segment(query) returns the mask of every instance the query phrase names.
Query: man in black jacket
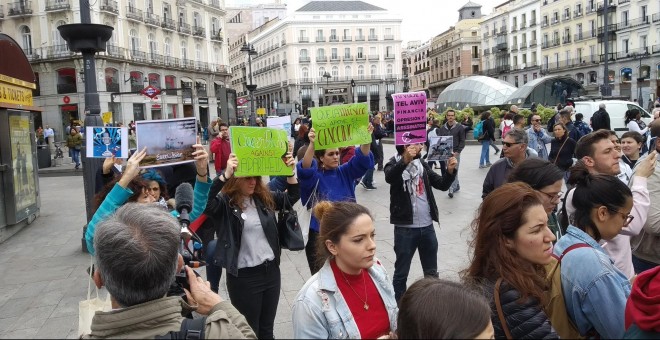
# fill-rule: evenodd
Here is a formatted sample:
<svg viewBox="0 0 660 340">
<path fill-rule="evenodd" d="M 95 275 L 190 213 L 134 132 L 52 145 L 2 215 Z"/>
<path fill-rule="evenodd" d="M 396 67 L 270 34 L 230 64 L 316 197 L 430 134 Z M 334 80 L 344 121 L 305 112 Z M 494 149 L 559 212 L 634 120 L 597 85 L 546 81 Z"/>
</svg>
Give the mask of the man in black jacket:
<svg viewBox="0 0 660 340">
<path fill-rule="evenodd" d="M 603 102 L 599 106 L 599 110 L 594 113 L 591 119 L 591 125 L 594 132 L 600 129 L 611 130 L 610 118 L 608 113 L 606 110 L 606 106 Z"/>
<path fill-rule="evenodd" d="M 439 215 L 432 188 L 447 191 L 455 179 L 457 162 L 456 158 L 452 157 L 448 160 L 447 173 L 444 177 L 435 173 L 428 164 L 420 159 L 422 144 L 413 144 L 404 146 L 396 146 L 398 154 L 391 158 L 385 167 L 385 181 L 390 184 L 390 223 L 395 224 L 394 237 L 394 249 L 396 256 L 393 285 L 397 302 L 406 290 L 406 283 L 412 259 L 417 249 L 418 250 L 425 277 L 438 277 L 437 266 L 437 258 L 438 244 L 434 228 L 433 221 L 439 222 Z"/>
<path fill-rule="evenodd" d="M 435 131 L 438 136 L 453 136 L 453 148 L 454 156 L 460 163 L 460 154 L 465 146 L 465 136 L 464 127 L 456 122 L 456 114 L 454 110 L 448 110 L 446 114 L 446 123 L 437 129 Z M 453 199 L 454 193 L 460 190 L 460 187 L 457 175 L 456 178 L 449 189 L 448 196 Z M 445 175 L 447 170 L 447 162 L 441 161 L 440 163 L 443 175 Z M 458 165 L 457 163 L 456 169 L 458 169 Z"/>
<path fill-rule="evenodd" d="M 497 161 L 489 170 L 483 184 L 482 193 L 482 198 L 484 198 L 491 192 L 505 183 L 512 169 L 528 157 L 538 155 L 532 154 L 533 150 L 529 151 L 527 147 L 528 141 L 528 135 L 523 129 L 512 128 L 502 140 L 504 157 Z"/>
</svg>

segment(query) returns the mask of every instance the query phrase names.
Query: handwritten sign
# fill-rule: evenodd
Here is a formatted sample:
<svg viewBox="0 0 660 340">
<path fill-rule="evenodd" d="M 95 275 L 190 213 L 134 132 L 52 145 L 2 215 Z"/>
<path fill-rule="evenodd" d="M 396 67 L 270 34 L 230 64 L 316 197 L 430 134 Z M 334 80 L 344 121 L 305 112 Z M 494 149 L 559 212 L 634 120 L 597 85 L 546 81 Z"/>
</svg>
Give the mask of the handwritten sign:
<svg viewBox="0 0 660 340">
<path fill-rule="evenodd" d="M 311 109 L 312 123 L 316 133 L 316 139 L 314 145 L 315 150 L 320 150 L 366 144 L 371 144 L 371 136 L 368 131 L 369 119 L 367 105 L 366 103 L 336 105 Z"/>
<path fill-rule="evenodd" d="M 421 143 L 426 142 L 426 114 L 427 100 L 425 92 L 413 92 L 394 94 L 392 96 L 394 103 L 394 119 L 395 145 L 401 145 Z"/>
<path fill-rule="evenodd" d="M 233 126 L 230 129 L 231 147 L 232 151 L 237 157 L 239 163 L 235 173 L 236 177 L 266 176 L 289 176 L 293 175 L 293 170 L 287 166 L 285 157 L 288 150 L 288 134 L 284 129 L 277 128 L 251 127 Z"/>
</svg>

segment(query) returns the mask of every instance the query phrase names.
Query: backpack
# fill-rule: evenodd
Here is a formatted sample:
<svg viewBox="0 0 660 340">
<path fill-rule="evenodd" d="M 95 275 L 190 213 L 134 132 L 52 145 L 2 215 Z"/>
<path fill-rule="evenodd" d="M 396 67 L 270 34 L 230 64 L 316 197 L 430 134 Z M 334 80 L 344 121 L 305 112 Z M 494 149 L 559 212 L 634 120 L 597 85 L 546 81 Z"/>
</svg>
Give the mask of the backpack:
<svg viewBox="0 0 660 340">
<path fill-rule="evenodd" d="M 484 134 L 483 129 L 483 119 L 476 124 L 476 125 L 473 131 L 473 137 L 478 140 L 482 139 Z"/>
<path fill-rule="evenodd" d="M 576 243 L 567 248 L 559 257 L 553 254 L 551 263 L 545 265 L 547 286 L 546 295 L 546 304 L 543 309 L 551 324 L 561 339 L 582 339 L 586 337 L 590 337 L 597 334 L 593 329 L 585 335 L 581 335 L 577 328 L 569 316 L 566 307 L 561 281 L 561 261 L 566 254 L 571 251 L 578 248 L 591 247 L 584 243 Z"/>
<path fill-rule="evenodd" d="M 584 122 L 583 121 L 579 121 L 574 124 L 574 126 L 578 133 L 578 139 L 592 132 L 591 128 Z"/>
<path fill-rule="evenodd" d="M 154 337 L 157 339 L 205 339 L 205 329 L 206 317 L 191 319 L 185 317 L 181 324 L 179 332 L 171 331 L 164 335 Z"/>
<path fill-rule="evenodd" d="M 591 125 L 594 131 L 595 131 L 604 127 L 605 125 L 603 121 L 602 113 L 600 111 L 596 111 L 593 115 L 591 119 Z"/>
<path fill-rule="evenodd" d="M 505 121 L 504 123 L 504 127 L 503 127 L 501 136 L 503 139 L 506 135 L 511 129 L 513 125 L 513 123 L 510 124 L 512 125 L 507 125 Z"/>
</svg>

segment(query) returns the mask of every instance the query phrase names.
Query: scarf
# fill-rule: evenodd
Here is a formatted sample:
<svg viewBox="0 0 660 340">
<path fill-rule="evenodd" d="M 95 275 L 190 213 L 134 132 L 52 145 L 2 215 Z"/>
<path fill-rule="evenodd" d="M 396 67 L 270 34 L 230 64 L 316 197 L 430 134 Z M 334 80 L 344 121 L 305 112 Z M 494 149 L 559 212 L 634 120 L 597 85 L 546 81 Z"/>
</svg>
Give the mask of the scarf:
<svg viewBox="0 0 660 340">
<path fill-rule="evenodd" d="M 405 169 L 402 174 L 403 183 L 403 187 L 404 191 L 408 193 L 414 208 L 417 200 L 416 196 L 420 195 L 423 190 L 423 183 L 420 179 L 420 177 L 423 173 L 424 170 L 420 159 L 418 158 L 410 162 Z"/>
</svg>

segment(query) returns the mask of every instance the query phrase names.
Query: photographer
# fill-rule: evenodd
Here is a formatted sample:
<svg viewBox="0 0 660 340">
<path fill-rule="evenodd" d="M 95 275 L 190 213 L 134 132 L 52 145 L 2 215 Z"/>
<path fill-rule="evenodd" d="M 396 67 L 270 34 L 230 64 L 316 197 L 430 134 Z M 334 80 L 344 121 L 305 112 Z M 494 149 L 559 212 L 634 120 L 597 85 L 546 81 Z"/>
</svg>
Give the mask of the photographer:
<svg viewBox="0 0 660 340">
<path fill-rule="evenodd" d="M 244 317 L 228 301 L 224 301 L 210 290 L 209 286 L 188 267 L 185 268 L 190 289 L 186 294 L 190 305 L 178 296 L 166 297 L 169 288 L 183 265 L 183 260 L 177 249 L 181 241 L 179 222 L 167 212 L 157 206 L 132 203 L 127 203 L 107 219 L 98 225 L 94 242 L 96 253 L 97 267 L 92 278 L 98 288 L 105 286 L 112 297 L 112 311 L 95 313 L 91 327 L 91 333 L 82 338 L 152 338 L 169 335 L 174 338 L 170 332 L 179 332 L 183 321 L 182 312 L 193 310 L 206 316 L 203 329 L 199 329 L 201 338 L 256 338 Z M 190 327 L 188 333 L 182 336 L 190 335 Z"/>
</svg>

